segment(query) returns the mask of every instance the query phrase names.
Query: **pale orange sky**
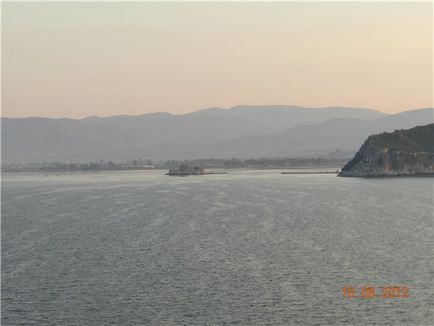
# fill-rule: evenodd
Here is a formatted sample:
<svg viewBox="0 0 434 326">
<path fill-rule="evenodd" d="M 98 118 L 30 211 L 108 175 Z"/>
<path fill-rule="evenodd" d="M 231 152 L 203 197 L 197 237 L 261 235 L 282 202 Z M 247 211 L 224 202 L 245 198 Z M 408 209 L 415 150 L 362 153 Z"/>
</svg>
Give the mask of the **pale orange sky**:
<svg viewBox="0 0 434 326">
<path fill-rule="evenodd" d="M 367 2 L 363 3 L 325 2 L 227 3 L 87 2 L 2 3 L 2 115 L 10 117 L 42 116 L 47 117 L 83 117 L 91 115 L 140 114 L 159 111 L 183 113 L 210 107 L 228 107 L 241 104 L 288 104 L 319 107 L 331 105 L 369 107 L 390 113 L 433 106 L 433 2 Z"/>
</svg>

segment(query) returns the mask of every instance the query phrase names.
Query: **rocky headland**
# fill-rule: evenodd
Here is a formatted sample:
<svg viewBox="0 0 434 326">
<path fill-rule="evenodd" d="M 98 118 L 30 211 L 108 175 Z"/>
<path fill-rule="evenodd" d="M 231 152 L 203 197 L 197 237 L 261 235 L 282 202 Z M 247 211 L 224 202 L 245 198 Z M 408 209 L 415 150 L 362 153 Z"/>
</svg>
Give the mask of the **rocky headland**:
<svg viewBox="0 0 434 326">
<path fill-rule="evenodd" d="M 389 133 L 384 133 L 370 136 L 364 143 L 354 157 L 343 167 L 339 176 L 348 177 L 370 177 L 393 176 L 424 175 L 429 175 L 434 176 L 434 124 L 430 124 L 423 126 L 419 126 L 409 129 L 399 130 Z"/>
</svg>

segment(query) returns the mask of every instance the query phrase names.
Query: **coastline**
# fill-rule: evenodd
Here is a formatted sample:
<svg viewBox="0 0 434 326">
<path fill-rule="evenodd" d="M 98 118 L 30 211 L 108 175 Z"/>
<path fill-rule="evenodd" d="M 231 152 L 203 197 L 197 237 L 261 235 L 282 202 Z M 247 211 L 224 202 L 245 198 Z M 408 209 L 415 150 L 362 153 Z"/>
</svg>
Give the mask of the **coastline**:
<svg viewBox="0 0 434 326">
<path fill-rule="evenodd" d="M 338 177 L 349 178 L 364 178 L 368 179 L 381 178 L 392 178 L 411 177 L 434 177 L 434 173 L 426 173 L 406 174 L 391 174 L 371 175 L 342 175 L 341 173 L 337 175 Z"/>
</svg>

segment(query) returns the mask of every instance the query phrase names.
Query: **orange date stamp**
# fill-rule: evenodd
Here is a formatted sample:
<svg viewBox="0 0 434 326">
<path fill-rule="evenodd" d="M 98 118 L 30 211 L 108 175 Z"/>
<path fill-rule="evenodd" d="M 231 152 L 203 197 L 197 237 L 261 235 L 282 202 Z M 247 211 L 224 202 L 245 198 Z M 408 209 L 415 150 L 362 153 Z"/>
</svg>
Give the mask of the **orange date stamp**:
<svg viewBox="0 0 434 326">
<path fill-rule="evenodd" d="M 409 298 L 409 288 L 405 286 L 393 286 L 379 287 L 367 286 L 358 288 L 356 287 L 347 286 L 342 288 L 342 294 L 343 298 L 348 299 L 353 299 L 358 298 L 367 299 L 380 298 L 384 299 L 405 298 Z"/>
</svg>

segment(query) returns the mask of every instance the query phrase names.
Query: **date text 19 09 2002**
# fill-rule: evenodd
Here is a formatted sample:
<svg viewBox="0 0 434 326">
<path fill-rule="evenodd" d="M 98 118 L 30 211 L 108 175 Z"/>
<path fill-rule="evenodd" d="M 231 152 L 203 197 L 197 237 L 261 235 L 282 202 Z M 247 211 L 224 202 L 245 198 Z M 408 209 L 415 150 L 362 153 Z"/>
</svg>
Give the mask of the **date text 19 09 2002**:
<svg viewBox="0 0 434 326">
<path fill-rule="evenodd" d="M 376 288 L 376 287 L 369 286 L 358 288 L 356 288 L 349 286 L 342 288 L 342 293 L 343 297 L 347 299 L 360 298 L 381 298 L 385 299 L 402 298 L 409 298 L 409 291 L 408 287 L 402 286 L 392 286 Z"/>
</svg>

